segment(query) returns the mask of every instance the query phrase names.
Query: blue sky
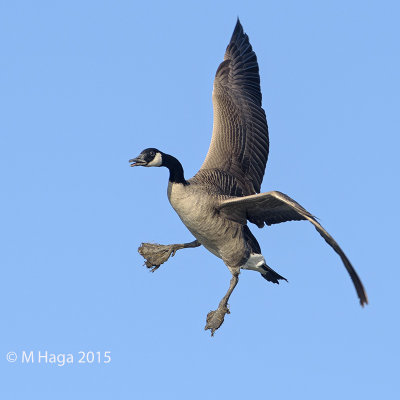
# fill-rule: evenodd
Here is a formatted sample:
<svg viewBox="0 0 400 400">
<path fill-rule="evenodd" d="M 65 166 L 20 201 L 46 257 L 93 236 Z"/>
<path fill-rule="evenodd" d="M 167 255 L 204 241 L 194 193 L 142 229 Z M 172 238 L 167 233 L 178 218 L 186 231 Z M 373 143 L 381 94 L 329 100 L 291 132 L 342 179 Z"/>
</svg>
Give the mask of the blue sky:
<svg viewBox="0 0 400 400">
<path fill-rule="evenodd" d="M 0 390 L 3 399 L 63 399 L 110 398 L 171 399 L 272 398 L 277 399 L 398 398 L 399 310 L 398 212 L 394 211 L 399 193 L 399 7 L 397 2 L 352 1 L 206 2 L 3 1 L 0 6 L 0 96 L 1 244 L 1 319 L 0 372 L 5 381 Z M 229 284 L 230 273 L 221 261 L 202 248 L 182 251 L 151 275 L 136 250 L 141 242 L 177 243 L 193 239 L 166 200 L 167 170 L 129 168 L 128 160 L 147 147 L 157 147 L 180 158 L 188 178 L 198 170 L 208 149 L 212 126 L 211 84 L 239 15 L 259 59 L 263 97 L 270 130 L 270 155 L 262 190 L 279 190 L 287 193 L 320 218 L 325 228 L 336 238 L 361 276 L 371 303 L 362 310 L 341 261 L 307 222 L 291 222 L 260 230 L 252 225 L 268 264 L 290 280 L 278 286 L 270 284 L 251 271 L 244 271 L 230 301 L 231 313 L 213 339 L 203 329 L 207 312 L 216 307 Z M 7 363 L 7 352 L 43 351 L 74 354 L 73 365 Z M 111 352 L 111 363 L 78 364 L 78 352 Z"/>
</svg>

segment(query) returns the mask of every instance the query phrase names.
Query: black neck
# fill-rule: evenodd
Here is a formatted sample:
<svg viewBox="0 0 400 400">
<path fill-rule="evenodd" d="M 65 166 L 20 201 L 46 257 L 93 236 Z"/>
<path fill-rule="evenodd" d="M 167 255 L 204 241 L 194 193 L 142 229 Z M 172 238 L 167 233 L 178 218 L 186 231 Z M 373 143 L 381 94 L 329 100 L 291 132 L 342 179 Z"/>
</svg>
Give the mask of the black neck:
<svg viewBox="0 0 400 400">
<path fill-rule="evenodd" d="M 188 183 L 185 179 L 184 177 L 184 173 L 183 168 L 180 162 L 174 157 L 170 155 L 164 153 L 162 154 L 162 158 L 163 166 L 164 166 L 168 168 L 170 173 L 169 181 L 172 183 L 181 183 L 185 185 L 189 184 Z"/>
</svg>

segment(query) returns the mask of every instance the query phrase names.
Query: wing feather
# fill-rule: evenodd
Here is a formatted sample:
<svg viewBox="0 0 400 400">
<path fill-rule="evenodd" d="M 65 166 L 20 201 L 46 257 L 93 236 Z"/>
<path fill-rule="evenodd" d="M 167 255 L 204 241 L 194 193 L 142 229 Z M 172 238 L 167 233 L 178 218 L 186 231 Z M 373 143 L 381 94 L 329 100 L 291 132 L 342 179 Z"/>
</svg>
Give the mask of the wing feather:
<svg viewBox="0 0 400 400">
<path fill-rule="evenodd" d="M 271 192 L 236 198 L 232 198 L 225 200 L 220 204 L 219 209 L 220 213 L 228 219 L 233 220 L 242 224 L 246 224 L 248 220 L 256 224 L 260 227 L 264 226 L 264 222 L 268 225 L 294 220 L 307 220 L 313 224 L 316 229 L 324 239 L 340 257 L 352 280 L 359 298 L 362 306 L 368 303 L 367 295 L 361 281 L 349 260 L 338 244 L 333 238 L 320 224 L 312 214 L 311 214 L 299 204 L 288 196 L 278 191 Z"/>
<path fill-rule="evenodd" d="M 219 170 L 231 175 L 236 184 L 240 185 L 244 195 L 259 193 L 268 157 L 269 146 L 268 129 L 265 113 L 261 106 L 262 100 L 260 85 L 259 69 L 256 56 L 239 20 L 238 20 L 230 42 L 225 53 L 224 60 L 219 66 L 215 75 L 213 94 L 214 120 L 213 133 L 209 149 L 205 160 L 200 170 Z M 229 194 L 232 188 L 227 187 L 224 193 Z"/>
</svg>

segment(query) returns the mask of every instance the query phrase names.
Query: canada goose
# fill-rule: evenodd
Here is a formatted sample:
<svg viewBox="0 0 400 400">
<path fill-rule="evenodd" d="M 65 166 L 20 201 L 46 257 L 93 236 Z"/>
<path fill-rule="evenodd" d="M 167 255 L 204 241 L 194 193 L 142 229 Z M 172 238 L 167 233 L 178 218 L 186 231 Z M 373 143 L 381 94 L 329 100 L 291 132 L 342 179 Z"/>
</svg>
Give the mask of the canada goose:
<svg viewBox="0 0 400 400">
<path fill-rule="evenodd" d="M 261 252 L 260 246 L 247 225 L 248 220 L 260 228 L 264 226 L 294 220 L 309 220 L 325 240 L 339 255 L 352 280 L 362 306 L 368 303 L 367 296 L 359 277 L 341 248 L 323 227 L 317 222 L 316 218 L 290 197 L 277 191 L 259 193 L 269 152 L 269 140 L 266 116 L 261 104 L 260 80 L 257 59 L 239 20 L 238 20 L 224 57 L 224 61 L 219 66 L 215 76 L 213 92 L 214 121 L 212 139 L 205 161 L 195 176 L 186 181 L 181 163 L 174 157 L 154 148 L 149 148 L 142 151 L 138 157 L 130 160 L 131 166 L 158 167 L 169 168 L 168 199 L 182 221 L 197 240 L 190 243 L 167 245 L 143 243 L 139 251 L 146 259 L 146 265 L 154 271 L 179 249 L 202 245 L 212 253 L 222 259 L 232 274 L 229 288 L 216 310 L 208 313 L 205 329 L 210 329 L 212 335 L 223 323 L 225 315 L 229 313 L 228 300 L 238 282 L 238 278 L 241 268 L 260 272 L 261 276 L 270 282 L 277 283 L 284 278 L 268 266 Z"/>
</svg>

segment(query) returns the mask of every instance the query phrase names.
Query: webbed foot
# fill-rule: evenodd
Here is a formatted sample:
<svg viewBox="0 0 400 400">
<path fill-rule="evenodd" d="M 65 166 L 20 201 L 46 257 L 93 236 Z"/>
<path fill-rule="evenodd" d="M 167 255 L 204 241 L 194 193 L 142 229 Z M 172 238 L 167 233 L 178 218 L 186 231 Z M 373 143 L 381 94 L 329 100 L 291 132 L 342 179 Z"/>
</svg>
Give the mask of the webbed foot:
<svg viewBox="0 0 400 400">
<path fill-rule="evenodd" d="M 180 249 L 197 247 L 201 245 L 197 240 L 189 243 L 177 244 L 163 245 L 155 243 L 142 243 L 138 250 L 139 254 L 141 254 L 145 259 L 145 264 L 148 269 L 152 272 L 156 271 L 160 266 L 160 265 L 164 263 Z"/>
<path fill-rule="evenodd" d="M 206 319 L 206 323 L 205 330 L 211 330 L 211 336 L 213 336 L 216 330 L 221 326 L 224 321 L 225 315 L 230 313 L 228 306 L 228 302 L 229 298 L 232 293 L 238 282 L 238 277 L 240 272 L 240 268 L 230 268 L 232 273 L 232 277 L 230 282 L 230 286 L 227 292 L 220 302 L 217 310 L 209 312 Z"/>
<path fill-rule="evenodd" d="M 206 325 L 204 329 L 207 330 L 211 330 L 211 336 L 214 336 L 214 332 L 221 326 L 224 321 L 224 318 L 226 314 L 230 314 L 230 312 L 226 304 L 220 304 L 217 310 L 209 312 L 206 319 Z"/>
<path fill-rule="evenodd" d="M 146 267 L 150 269 L 151 273 L 155 271 L 172 256 L 174 256 L 177 250 L 184 248 L 182 244 L 162 245 L 158 244 L 146 243 L 142 243 L 142 245 L 138 248 L 138 252 L 145 258 L 145 263 Z"/>
</svg>

